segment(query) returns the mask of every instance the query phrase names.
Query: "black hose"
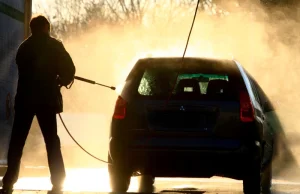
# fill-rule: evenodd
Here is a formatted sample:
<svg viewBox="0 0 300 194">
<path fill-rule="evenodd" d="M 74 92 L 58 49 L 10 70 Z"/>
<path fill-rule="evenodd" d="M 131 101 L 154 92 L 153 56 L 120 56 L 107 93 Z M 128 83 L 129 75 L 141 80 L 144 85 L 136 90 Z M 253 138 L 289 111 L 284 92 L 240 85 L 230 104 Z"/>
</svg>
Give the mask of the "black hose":
<svg viewBox="0 0 300 194">
<path fill-rule="evenodd" d="M 200 1 L 201 0 L 198 0 L 197 3 L 196 8 L 195 10 L 193 19 L 190 29 L 186 43 L 182 58 L 182 65 L 181 63 L 182 67 L 184 64 L 184 60 L 188 45 L 189 45 L 189 42 L 190 38 L 193 28 L 197 14 Z M 179 73 L 179 71 L 176 76 L 176 79 L 172 87 L 172 89 L 169 95 L 167 100 L 166 101 L 165 106 L 166 108 L 171 98 L 172 94 L 174 90 L 178 79 Z"/>
<path fill-rule="evenodd" d="M 61 116 L 61 114 L 58 114 L 63 125 L 65 129 L 69 135 L 72 139 L 77 145 L 78 146 L 86 153 L 95 159 L 102 162 L 106 163 L 110 165 L 112 165 L 112 163 L 110 163 L 95 156 L 89 152 L 79 144 L 69 131 L 63 120 Z"/>
</svg>

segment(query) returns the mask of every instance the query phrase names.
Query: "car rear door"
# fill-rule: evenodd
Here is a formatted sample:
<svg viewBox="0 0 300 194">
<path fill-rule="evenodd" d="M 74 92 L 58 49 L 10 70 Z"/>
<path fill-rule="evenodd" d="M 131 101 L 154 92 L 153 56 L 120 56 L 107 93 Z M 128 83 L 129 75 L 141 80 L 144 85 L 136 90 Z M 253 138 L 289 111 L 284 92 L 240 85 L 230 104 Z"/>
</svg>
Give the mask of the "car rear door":
<svg viewBox="0 0 300 194">
<path fill-rule="evenodd" d="M 247 121 L 247 114 L 244 115 L 246 120 L 242 122 L 241 115 L 241 106 L 240 91 L 246 89 L 244 82 L 236 66 L 232 64 L 222 64 L 218 66 L 217 62 L 197 62 L 199 66 L 206 65 L 206 68 L 193 70 L 189 68 L 180 72 L 170 72 L 168 68 L 163 71 L 158 73 L 161 76 L 151 76 L 147 75 L 146 69 L 161 68 L 164 63 L 154 61 L 154 65 L 149 65 L 141 70 L 140 74 L 135 72 L 133 75 L 137 79 L 136 84 L 131 85 L 136 89 L 130 89 L 132 98 L 128 104 L 128 112 L 127 117 L 129 125 L 129 129 L 134 136 L 141 135 L 145 137 L 144 143 L 151 142 L 149 137 L 167 137 L 174 146 L 180 143 L 180 139 L 195 145 L 213 148 L 221 148 L 225 149 L 229 147 L 237 148 L 242 138 L 247 137 L 251 127 L 246 127 L 251 123 Z M 176 87 L 185 79 L 190 80 L 182 87 L 184 95 L 177 95 Z M 201 89 L 194 89 L 195 83 L 195 78 L 198 82 Z M 200 76 L 209 77 L 209 82 L 205 84 L 205 79 Z M 209 83 L 213 83 L 210 88 Z M 210 94 L 206 94 L 210 89 Z M 209 67 L 210 63 L 214 64 Z M 200 142 L 199 138 L 202 138 Z"/>
</svg>

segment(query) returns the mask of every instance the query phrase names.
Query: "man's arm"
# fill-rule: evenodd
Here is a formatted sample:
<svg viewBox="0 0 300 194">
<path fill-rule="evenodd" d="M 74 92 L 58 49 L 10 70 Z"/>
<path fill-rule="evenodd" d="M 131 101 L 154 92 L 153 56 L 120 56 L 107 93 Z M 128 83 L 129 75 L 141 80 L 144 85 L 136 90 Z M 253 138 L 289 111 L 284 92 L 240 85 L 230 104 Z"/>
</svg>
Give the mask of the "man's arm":
<svg viewBox="0 0 300 194">
<path fill-rule="evenodd" d="M 76 70 L 73 61 L 70 55 L 66 50 L 61 42 L 59 42 L 58 45 L 58 54 L 57 52 L 58 58 L 58 63 L 57 72 L 60 80 L 60 84 L 64 86 L 67 86 L 73 82 Z"/>
</svg>

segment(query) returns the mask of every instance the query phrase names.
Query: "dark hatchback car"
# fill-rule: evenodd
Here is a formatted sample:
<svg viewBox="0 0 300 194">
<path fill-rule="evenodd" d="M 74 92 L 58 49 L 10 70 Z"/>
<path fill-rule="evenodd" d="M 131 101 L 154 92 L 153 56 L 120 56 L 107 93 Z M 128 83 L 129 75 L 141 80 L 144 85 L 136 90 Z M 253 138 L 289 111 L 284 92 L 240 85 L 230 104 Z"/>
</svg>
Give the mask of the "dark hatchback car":
<svg viewBox="0 0 300 194">
<path fill-rule="evenodd" d="M 146 58 L 138 61 L 126 79 L 126 83 L 121 94 L 117 100 L 111 125 L 110 138 L 110 147 L 108 159 L 113 164 L 108 167 L 112 191 L 126 191 L 129 187 L 131 175 L 151 176 L 153 185 L 155 177 L 187 177 L 200 178 L 216 176 L 220 176 L 243 180 L 244 194 L 260 194 L 262 174 L 269 189 L 271 181 L 270 168 L 263 168 L 263 161 L 269 161 L 272 159 L 264 159 L 265 145 L 272 145 L 271 138 L 266 137 L 270 132 L 266 121 L 265 110 L 269 108 L 264 94 L 258 85 L 237 61 L 199 58 Z M 268 169 L 266 173 L 261 170 Z"/>
</svg>

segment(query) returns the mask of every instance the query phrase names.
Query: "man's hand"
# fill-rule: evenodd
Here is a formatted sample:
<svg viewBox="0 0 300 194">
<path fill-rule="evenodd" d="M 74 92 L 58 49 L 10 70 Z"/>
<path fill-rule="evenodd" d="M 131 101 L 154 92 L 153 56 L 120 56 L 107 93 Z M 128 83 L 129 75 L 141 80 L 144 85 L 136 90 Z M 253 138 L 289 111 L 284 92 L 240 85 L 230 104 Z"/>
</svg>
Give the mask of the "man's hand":
<svg viewBox="0 0 300 194">
<path fill-rule="evenodd" d="M 63 87 L 63 86 L 67 88 L 68 89 L 70 89 L 74 82 L 74 79 L 72 82 L 67 84 L 68 83 L 64 83 L 62 79 L 58 76 L 57 79 L 57 84 L 59 88 Z"/>
</svg>

